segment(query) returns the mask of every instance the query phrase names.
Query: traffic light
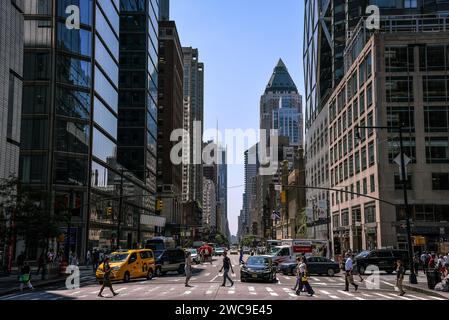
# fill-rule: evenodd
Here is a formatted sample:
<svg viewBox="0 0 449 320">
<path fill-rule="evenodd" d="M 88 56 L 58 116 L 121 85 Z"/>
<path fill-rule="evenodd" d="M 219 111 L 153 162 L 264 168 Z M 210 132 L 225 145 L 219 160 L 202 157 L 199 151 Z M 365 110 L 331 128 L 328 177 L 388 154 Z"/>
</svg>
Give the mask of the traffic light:
<svg viewBox="0 0 449 320">
<path fill-rule="evenodd" d="M 106 210 L 106 215 L 108 216 L 112 215 L 112 207 L 107 207 Z"/>
<path fill-rule="evenodd" d="M 162 212 L 163 206 L 163 201 L 161 199 L 157 199 L 156 202 L 156 211 L 160 212 L 161 210 Z"/>
</svg>

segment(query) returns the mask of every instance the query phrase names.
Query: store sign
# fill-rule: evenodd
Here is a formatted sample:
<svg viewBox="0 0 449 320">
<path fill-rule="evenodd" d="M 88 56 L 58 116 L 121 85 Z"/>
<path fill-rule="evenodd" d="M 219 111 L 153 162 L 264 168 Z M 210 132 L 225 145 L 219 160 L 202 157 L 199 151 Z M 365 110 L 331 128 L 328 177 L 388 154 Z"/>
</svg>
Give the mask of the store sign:
<svg viewBox="0 0 449 320">
<path fill-rule="evenodd" d="M 294 240 L 292 244 L 294 254 L 295 253 L 311 253 L 312 251 L 312 242 L 310 241 Z"/>
</svg>

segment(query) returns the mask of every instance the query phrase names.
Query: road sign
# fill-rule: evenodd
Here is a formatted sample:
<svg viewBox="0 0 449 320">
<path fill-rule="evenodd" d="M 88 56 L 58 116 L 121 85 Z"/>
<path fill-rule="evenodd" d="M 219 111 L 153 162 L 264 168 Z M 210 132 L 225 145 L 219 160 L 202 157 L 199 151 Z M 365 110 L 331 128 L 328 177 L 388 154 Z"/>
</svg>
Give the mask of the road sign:
<svg viewBox="0 0 449 320">
<path fill-rule="evenodd" d="M 401 158 L 401 154 L 399 154 L 394 160 L 395 163 L 398 164 L 399 168 L 399 176 L 401 182 L 403 177 L 402 172 Z M 407 182 L 408 178 L 407 169 L 408 163 L 409 165 L 412 160 L 405 154 L 404 155 L 405 176 L 405 179 Z"/>
</svg>

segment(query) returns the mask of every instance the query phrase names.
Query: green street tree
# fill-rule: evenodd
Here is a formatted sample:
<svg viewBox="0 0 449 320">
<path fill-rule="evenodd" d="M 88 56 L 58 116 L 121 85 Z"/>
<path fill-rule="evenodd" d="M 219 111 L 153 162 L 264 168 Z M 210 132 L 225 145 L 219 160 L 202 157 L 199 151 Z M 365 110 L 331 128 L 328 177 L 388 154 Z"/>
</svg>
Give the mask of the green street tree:
<svg viewBox="0 0 449 320">
<path fill-rule="evenodd" d="M 51 212 L 50 208 L 51 198 L 48 192 L 30 188 L 21 184 L 16 177 L 11 177 L 0 181 L 0 210 L 5 217 L 8 216 L 10 222 L 5 229 L 6 242 L 8 243 L 12 235 L 23 239 L 25 243 L 25 254 L 30 246 L 36 246 L 48 250 L 49 240 L 56 237 L 61 233 L 59 227 L 67 221 L 69 214 L 68 210 L 60 210 Z"/>
</svg>

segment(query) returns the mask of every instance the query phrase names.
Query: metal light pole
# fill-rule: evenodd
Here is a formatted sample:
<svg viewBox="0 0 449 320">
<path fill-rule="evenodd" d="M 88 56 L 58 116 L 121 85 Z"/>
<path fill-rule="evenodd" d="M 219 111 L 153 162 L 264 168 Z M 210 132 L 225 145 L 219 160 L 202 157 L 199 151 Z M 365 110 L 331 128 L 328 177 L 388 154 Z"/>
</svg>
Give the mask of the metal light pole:
<svg viewBox="0 0 449 320">
<path fill-rule="evenodd" d="M 411 215 L 410 208 L 408 203 L 407 184 L 407 180 L 405 169 L 405 162 L 403 142 L 403 130 L 404 130 L 402 126 L 397 127 L 379 126 L 356 126 L 356 129 L 372 129 L 395 130 L 399 130 L 400 148 L 400 158 L 401 174 L 403 193 L 404 203 L 406 214 L 406 227 L 407 233 L 408 253 L 410 272 L 410 280 L 409 278 L 411 284 L 417 284 L 417 279 L 416 274 L 414 269 L 413 258 L 413 250 L 411 238 L 411 232 L 410 219 Z"/>
<path fill-rule="evenodd" d="M 407 179 L 405 169 L 405 163 L 403 145 L 402 127 L 399 127 L 400 143 L 400 150 L 402 183 L 404 198 L 404 203 L 406 214 L 407 241 L 408 245 L 408 250 L 410 269 L 410 280 L 409 278 L 411 284 L 417 284 L 417 279 L 414 268 L 413 257 L 413 251 L 411 238 L 411 234 L 410 219 L 411 215 L 410 208 L 408 204 L 407 185 Z"/>
<path fill-rule="evenodd" d="M 116 245 L 118 251 L 120 240 L 120 231 L 122 216 L 123 196 L 123 178 L 124 170 L 125 169 L 121 168 L 120 187 L 119 206 L 118 218 L 117 225 Z"/>
</svg>

